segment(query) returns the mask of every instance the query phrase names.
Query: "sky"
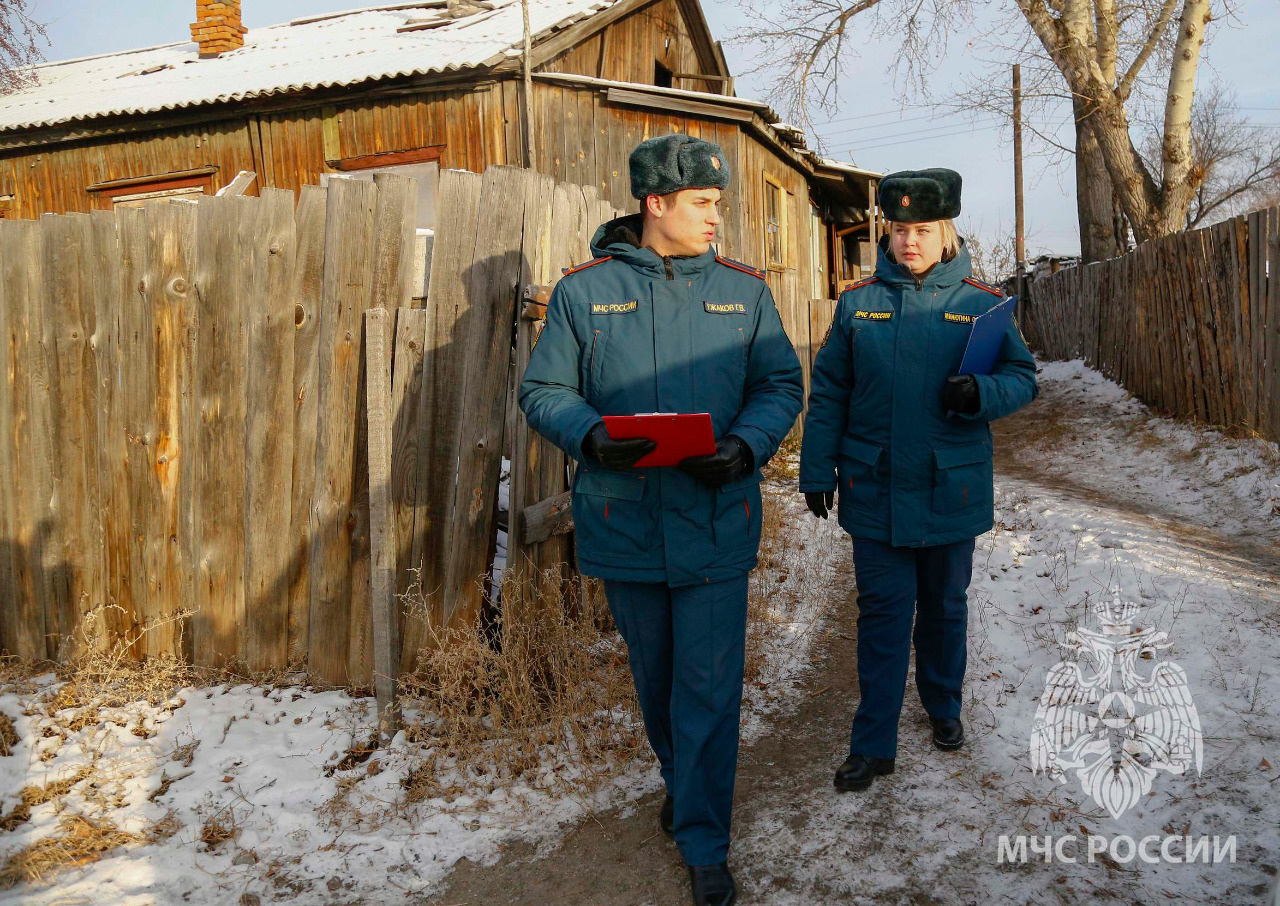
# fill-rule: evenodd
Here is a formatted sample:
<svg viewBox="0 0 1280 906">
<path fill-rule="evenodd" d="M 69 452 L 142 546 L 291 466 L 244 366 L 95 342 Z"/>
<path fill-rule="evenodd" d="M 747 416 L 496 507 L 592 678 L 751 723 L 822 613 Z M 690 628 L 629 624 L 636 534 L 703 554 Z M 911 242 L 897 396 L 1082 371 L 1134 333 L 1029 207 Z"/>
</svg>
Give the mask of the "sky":
<svg viewBox="0 0 1280 906">
<path fill-rule="evenodd" d="M 1013 234 L 1014 198 L 1011 128 L 995 118 L 932 114 L 915 94 L 901 100 L 893 79 L 894 47 L 868 34 L 853 43 L 859 50 L 850 60 L 836 114 L 813 116 L 829 156 L 880 172 L 943 166 L 960 171 L 964 181 L 960 227 L 990 244 Z M 78 0 L 32 0 L 33 17 L 46 23 L 51 45 L 44 52 L 50 61 L 190 39 L 188 25 L 194 19 L 195 0 L 131 0 L 129 4 L 89 3 Z M 1235 18 L 1211 23 L 1201 71 L 1232 87 L 1249 118 L 1280 128 L 1280 79 L 1276 74 L 1274 48 L 1280 36 L 1280 4 L 1273 0 L 1241 0 L 1235 6 Z M 1071 162 L 1051 161 L 1030 140 L 1024 166 L 1027 255 L 1077 253 L 1079 249 Z M 722 40 L 740 97 L 763 98 L 767 89 L 766 75 L 742 75 L 752 60 L 752 47 L 731 42 L 731 34 L 748 21 L 735 0 L 702 0 L 714 36 Z M 966 34 L 952 40 L 929 78 L 931 94 L 945 102 L 992 54 Z M 298 16 L 375 4 L 361 0 L 242 0 L 244 22 L 251 28 L 287 21 Z M 1058 133 L 1064 144 L 1071 145 L 1070 129 Z"/>
</svg>

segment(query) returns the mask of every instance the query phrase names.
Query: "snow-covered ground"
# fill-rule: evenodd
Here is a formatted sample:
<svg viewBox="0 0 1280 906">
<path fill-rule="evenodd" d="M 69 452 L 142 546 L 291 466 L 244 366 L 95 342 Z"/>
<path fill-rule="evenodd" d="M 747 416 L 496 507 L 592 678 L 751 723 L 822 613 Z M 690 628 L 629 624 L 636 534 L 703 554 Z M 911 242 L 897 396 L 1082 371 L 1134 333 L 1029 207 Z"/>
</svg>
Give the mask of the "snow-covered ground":
<svg viewBox="0 0 1280 906">
<path fill-rule="evenodd" d="M 736 826 L 732 858 L 762 903 L 1088 903 L 1102 900 L 1258 903 L 1280 867 L 1280 602 L 1275 546 L 1280 513 L 1280 454 L 1274 445 L 1153 417 L 1122 390 L 1079 363 L 1048 363 L 1040 374 L 1046 410 L 1072 416 L 1071 431 L 1023 437 L 1017 477 L 997 476 L 997 529 L 980 538 L 971 592 L 966 749 L 948 754 L 915 743 L 923 716 L 910 689 L 897 772 L 863 795 L 835 795 L 825 768 L 806 796 L 756 805 L 751 820 Z M 34 806 L 29 821 L 0 832 L 0 862 L 34 840 L 51 837 L 70 814 L 107 815 L 124 830 L 145 834 L 170 815 L 171 837 L 118 849 L 100 861 L 0 893 L 0 902 L 31 904 L 410 903 L 438 887 L 458 858 L 489 862 L 517 839 L 549 846 L 591 811 L 629 807 L 661 785 L 652 761 L 639 758 L 590 798 L 554 794 L 555 783 L 483 788 L 406 806 L 402 784 L 416 759 L 403 737 L 361 761 L 347 756 L 370 737 L 372 701 L 300 688 L 242 685 L 183 690 L 166 705 L 129 705 L 61 738 L 46 735 L 48 720 L 27 712 L 35 689 L 0 692 L 0 712 L 12 718 L 20 740 L 0 762 L 0 816 L 13 816 L 20 788 L 74 777 L 91 767 L 60 803 Z M 1140 778 L 1138 799 L 1113 818 L 1070 769 L 1062 783 L 1032 769 L 1031 738 L 1052 668 L 1068 657 L 1067 643 L 1116 648 L 1141 639 L 1153 643 L 1133 661 L 1141 678 L 1160 664 L 1191 701 L 1200 729 L 1200 759 L 1180 774 L 1159 768 Z M 759 670 L 745 697 L 744 740 L 767 732 L 769 714 L 794 702 L 828 598 L 823 579 L 846 565 L 848 545 L 834 524 L 808 518 L 800 498 L 779 485 L 773 504 L 789 521 L 752 589 L 766 601 Z M 1235 838 L 1235 862 L 1183 864 L 1127 856 L 1123 844 L 1090 862 L 1085 841 L 1156 838 L 1188 838 Z M 1075 838 L 1049 863 L 1034 849 L 1023 862 L 1000 861 L 1000 837 Z M 1106 742 L 1119 748 L 1134 729 L 1156 727 L 1154 738 L 1174 738 L 1171 718 L 1134 725 L 1120 721 Z M 1137 605 L 1129 620 L 1108 635 L 1095 604 Z M 1153 712 L 1140 693 L 1113 699 L 1111 716 Z M 227 837 L 215 848 L 200 839 L 206 831 Z M 573 770 L 549 761 L 543 772 Z M 1150 768 L 1150 751 L 1134 763 Z"/>
<path fill-rule="evenodd" d="M 1215 431 L 1155 418 L 1115 384 L 1077 363 L 1048 363 L 1039 377 L 1047 400 L 1077 399 L 1083 423 L 1045 449 L 1018 448 L 1044 480 L 997 476 L 997 528 L 979 539 L 970 594 L 970 641 L 965 712 L 969 741 L 962 752 L 941 753 L 926 744 L 927 724 L 909 681 L 897 771 L 864 794 L 834 795 L 826 775 L 805 799 L 764 810 L 737 838 L 734 860 L 764 878 L 758 902 L 783 904 L 823 902 L 934 903 L 1261 902 L 1280 864 L 1280 551 L 1240 540 L 1275 537 L 1280 488 L 1280 457 L 1274 443 L 1228 440 Z M 1084 682 L 1101 667 L 1101 682 L 1129 697 L 1080 696 L 1078 713 L 1099 741 L 1075 754 L 1085 766 L 1127 748 L 1136 754 L 1120 777 L 1103 770 L 1090 778 L 1114 796 L 1085 789 L 1086 774 L 1068 766 L 1060 782 L 1033 768 L 1032 741 L 1038 714 L 1051 725 L 1065 713 L 1047 710 L 1082 681 L 1059 674 L 1056 697 L 1048 687 L 1054 667 L 1073 656 L 1070 645 L 1078 645 Z M 1234 837 L 1234 862 L 1184 864 L 1166 860 L 1159 849 L 1168 837 L 1170 856 L 1186 858 L 1186 838 L 1206 840 L 1208 857 Z M 1088 657 L 1087 650 L 1118 652 L 1133 646 L 1133 675 Z M 1123 506 L 1079 488 L 1125 491 Z M 1163 692 L 1145 687 L 1159 665 L 1163 667 Z M 1116 794 L 1129 776 L 1134 782 L 1133 803 Z M 1045 862 L 1044 837 L 1065 843 Z M 1028 861 L 1008 861 L 1022 836 Z M 1161 759 L 1186 763 L 1182 774 L 1158 766 Z M 1146 845 L 1146 854 L 1132 852 L 1124 838 Z M 1098 608 L 1109 602 L 1110 633 Z M 1089 857 L 1090 839 L 1107 850 Z M 1001 861 L 1000 837 L 1011 847 Z M 1191 707 L 1176 705 L 1183 692 Z"/>
<path fill-rule="evenodd" d="M 33 696 L 53 693 L 57 680 L 48 675 L 24 690 L 0 693 L 0 712 L 12 718 L 20 741 L 0 763 L 0 816 L 12 814 L 23 786 L 45 787 L 91 768 L 61 800 L 33 807 L 29 820 L 0 835 L 0 863 L 30 843 L 58 835 L 64 817 L 76 813 L 108 818 L 124 831 L 146 836 L 167 817 L 172 835 L 152 843 L 121 847 L 97 862 L 63 870 L 47 884 L 23 884 L 0 892 L 0 902 L 65 906 L 72 903 L 130 906 L 161 903 L 217 904 L 286 901 L 292 903 L 413 902 L 436 887 L 457 860 L 492 861 L 516 839 L 548 846 L 589 812 L 622 807 L 660 788 L 661 781 L 651 756 L 638 759 L 589 798 L 565 793 L 549 774 L 575 769 L 550 758 L 542 765 L 544 783 L 489 788 L 474 784 L 462 794 L 407 804 L 402 784 L 418 760 L 402 732 L 386 749 L 365 753 L 374 723 L 373 701 L 290 686 L 223 685 L 212 688 L 185 688 L 162 706 L 137 705 L 100 712 L 101 721 L 60 738 L 31 705 Z M 743 708 L 746 733 L 759 732 L 761 714 L 775 707 L 808 663 L 807 652 L 824 601 L 811 584 L 825 571 L 832 547 L 812 543 L 776 551 L 777 563 L 759 572 L 754 581 L 773 590 L 763 616 L 772 625 L 762 642 L 760 670 Z M 805 536 L 822 537 L 805 519 Z M 211 847 L 207 837 L 226 837 Z M 790 501 L 791 518 L 801 515 Z"/>
</svg>

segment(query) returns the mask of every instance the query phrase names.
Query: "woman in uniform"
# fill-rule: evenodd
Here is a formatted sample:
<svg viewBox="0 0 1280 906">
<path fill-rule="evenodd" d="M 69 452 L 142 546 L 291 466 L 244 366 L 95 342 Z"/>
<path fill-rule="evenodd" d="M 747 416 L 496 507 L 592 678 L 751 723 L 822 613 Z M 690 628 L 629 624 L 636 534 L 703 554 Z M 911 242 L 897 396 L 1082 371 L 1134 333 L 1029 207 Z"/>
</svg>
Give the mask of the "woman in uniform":
<svg viewBox="0 0 1280 906">
<path fill-rule="evenodd" d="M 825 519 L 838 487 L 838 522 L 852 536 L 859 611 L 857 643 L 860 701 L 853 719 L 848 757 L 835 774 L 835 786 L 842 791 L 866 789 L 877 775 L 892 774 L 912 643 L 916 652 L 916 685 L 938 748 L 951 751 L 963 745 L 962 688 L 966 660 L 967 596 L 976 537 L 993 526 L 992 439 L 989 422 L 1022 408 L 1038 395 L 1034 361 L 1015 323 L 1009 322 L 990 374 L 958 374 L 974 319 L 1002 301 L 1003 292 L 972 277 L 970 256 L 952 221 L 960 212 L 961 175 L 950 169 L 890 173 L 880 182 L 879 203 L 890 229 L 879 241 L 876 273 L 842 292 L 831 327 L 814 363 L 802 451 L 799 486 L 813 515 Z"/>
</svg>

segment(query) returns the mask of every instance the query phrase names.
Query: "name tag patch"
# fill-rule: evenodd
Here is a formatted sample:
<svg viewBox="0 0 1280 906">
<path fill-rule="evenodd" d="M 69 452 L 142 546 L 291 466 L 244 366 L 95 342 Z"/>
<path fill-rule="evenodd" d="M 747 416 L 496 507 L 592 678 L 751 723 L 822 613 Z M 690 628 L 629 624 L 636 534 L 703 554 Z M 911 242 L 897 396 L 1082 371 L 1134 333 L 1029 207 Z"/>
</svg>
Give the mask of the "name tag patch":
<svg viewBox="0 0 1280 906">
<path fill-rule="evenodd" d="M 744 303 L 716 303 L 704 301 L 704 308 L 706 312 L 720 314 L 737 314 L 746 315 L 748 311 Z"/>
<path fill-rule="evenodd" d="M 972 324 L 975 316 L 971 315 L 952 312 L 944 312 L 944 319 L 951 322 L 968 324 Z"/>
<path fill-rule="evenodd" d="M 857 319 L 874 320 L 881 320 L 886 321 L 892 319 L 894 311 L 874 311 L 856 310 L 853 317 Z"/>
<path fill-rule="evenodd" d="M 623 302 L 591 303 L 591 314 L 614 314 L 632 312 L 636 310 L 638 306 L 638 301 L 634 301 Z"/>
</svg>

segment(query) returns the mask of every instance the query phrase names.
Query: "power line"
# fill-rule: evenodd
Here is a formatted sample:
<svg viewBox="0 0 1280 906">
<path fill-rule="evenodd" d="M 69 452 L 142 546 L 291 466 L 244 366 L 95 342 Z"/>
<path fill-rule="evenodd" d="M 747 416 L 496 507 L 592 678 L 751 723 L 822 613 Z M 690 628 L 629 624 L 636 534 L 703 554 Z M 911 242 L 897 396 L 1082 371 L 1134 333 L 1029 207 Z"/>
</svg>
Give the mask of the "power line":
<svg viewBox="0 0 1280 906">
<path fill-rule="evenodd" d="M 963 135 L 970 135 L 999 128 L 996 124 L 984 127 L 976 127 L 969 129 L 963 129 L 924 137 L 922 138 L 937 139 Z M 922 140 L 920 137 L 867 145 L 857 146 L 858 152 L 863 152 L 910 143 Z"/>
<path fill-rule="evenodd" d="M 894 128 L 898 125 L 925 120 L 941 120 L 950 119 L 970 113 L 967 111 L 938 116 L 932 115 L 925 115 L 903 119 L 892 123 L 872 124 L 865 126 L 855 126 L 828 133 L 819 133 L 825 136 L 837 136 L 856 132 L 881 130 Z"/>
<path fill-rule="evenodd" d="M 948 123 L 939 125 L 899 132 L 868 136 L 864 140 L 870 143 L 876 143 L 915 136 L 920 136 L 936 131 L 960 128 L 960 124 L 954 123 Z M 998 124 L 992 124 L 993 128 Z"/>
</svg>

